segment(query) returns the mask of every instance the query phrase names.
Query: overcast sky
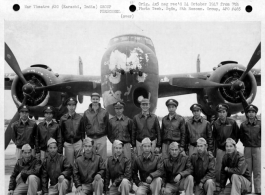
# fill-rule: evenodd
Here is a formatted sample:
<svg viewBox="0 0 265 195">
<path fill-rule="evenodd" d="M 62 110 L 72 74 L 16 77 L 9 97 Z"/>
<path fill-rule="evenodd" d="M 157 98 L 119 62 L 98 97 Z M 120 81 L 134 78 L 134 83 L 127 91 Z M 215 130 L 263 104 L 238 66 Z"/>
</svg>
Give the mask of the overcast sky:
<svg viewBox="0 0 265 195">
<path fill-rule="evenodd" d="M 134 33 L 144 35 L 150 37 L 154 43 L 159 65 L 159 75 L 166 74 L 191 73 L 196 72 L 196 62 L 198 54 L 200 54 L 201 60 L 201 72 L 210 71 L 222 61 L 233 60 L 245 66 L 247 65 L 253 53 L 260 41 L 260 22 L 224 22 L 220 23 L 216 22 L 199 22 L 195 23 L 191 22 L 115 22 L 111 21 L 107 22 L 82 21 L 48 22 L 15 22 L 5 21 L 5 41 L 9 46 L 15 55 L 22 70 L 34 64 L 45 64 L 51 67 L 53 71 L 62 74 L 77 74 L 78 70 L 78 57 L 81 56 L 83 63 L 85 75 L 100 75 L 100 69 L 101 59 L 107 47 L 109 40 L 115 36 L 123 34 Z M 173 97 L 180 102 L 177 112 L 184 116 L 191 115 L 189 108 L 191 104 L 196 103 L 196 95 L 185 95 Z M 4 117 L 8 119 L 12 118 L 16 110 L 10 91 L 5 90 L 5 110 Z M 164 103 L 168 98 L 159 99 L 156 113 L 160 116 L 167 115 L 167 110 Z M 85 98 L 83 104 L 77 106 L 77 112 L 83 112 L 88 106 L 90 102 L 90 98 Z M 253 104 L 261 106 L 261 91 L 259 86 L 258 92 Z M 11 68 L 5 62 L 5 73 L 9 73 L 13 72 Z M 256 64 L 255 68 L 260 68 L 260 61 Z"/>
</svg>

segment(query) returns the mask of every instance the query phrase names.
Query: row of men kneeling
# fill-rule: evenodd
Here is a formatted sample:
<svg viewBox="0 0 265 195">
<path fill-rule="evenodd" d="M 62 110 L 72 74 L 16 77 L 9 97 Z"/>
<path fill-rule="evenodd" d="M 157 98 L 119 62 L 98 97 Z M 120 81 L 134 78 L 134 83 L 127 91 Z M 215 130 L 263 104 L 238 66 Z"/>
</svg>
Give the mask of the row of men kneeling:
<svg viewBox="0 0 265 195">
<path fill-rule="evenodd" d="M 141 143 L 143 153 L 137 157 L 132 161 L 124 156 L 123 149 L 123 143 L 116 139 L 113 144 L 114 150 L 114 155 L 108 158 L 106 163 L 100 155 L 93 153 L 94 141 L 89 138 L 83 140 L 82 152 L 77 157 L 73 167 L 65 157 L 57 152 L 58 148 L 56 140 L 52 138 L 47 141 L 48 153 L 43 162 L 32 156 L 32 150 L 29 144 L 25 144 L 22 148 L 22 157 L 17 162 L 10 178 L 9 190 L 8 195 L 16 195 L 26 193 L 29 195 L 36 195 L 37 191 L 42 190 L 42 195 L 54 194 L 58 194 L 62 195 L 66 194 L 72 177 L 76 188 L 76 194 L 85 195 L 91 194 L 100 195 L 104 193 L 112 195 L 128 195 L 132 186 L 133 182 L 138 186 L 135 195 L 142 195 L 150 192 L 154 195 L 162 194 L 167 195 L 180 192 L 184 190 L 186 195 L 200 195 L 204 194 L 211 195 L 216 192 L 215 179 L 215 159 L 211 152 L 207 152 L 207 141 L 203 138 L 197 139 L 197 152 L 193 154 L 189 157 L 182 153 L 177 142 L 170 143 L 169 148 L 169 156 L 164 158 L 151 152 L 152 142 L 149 138 L 144 138 Z M 226 153 L 222 159 L 221 178 L 219 194 L 229 194 L 238 195 L 244 192 L 251 192 L 251 179 L 247 164 L 245 161 L 244 155 L 237 151 L 236 146 L 236 142 L 231 138 L 226 139 Z M 228 178 L 230 183 L 226 185 Z M 50 179 L 50 187 L 47 186 Z"/>
</svg>

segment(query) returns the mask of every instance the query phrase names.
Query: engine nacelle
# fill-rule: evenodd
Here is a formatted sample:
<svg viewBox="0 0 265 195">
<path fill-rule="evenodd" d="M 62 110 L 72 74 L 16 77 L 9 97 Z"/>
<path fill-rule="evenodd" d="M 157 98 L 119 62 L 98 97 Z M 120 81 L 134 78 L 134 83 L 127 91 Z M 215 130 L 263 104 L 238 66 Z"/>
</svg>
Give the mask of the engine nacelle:
<svg viewBox="0 0 265 195">
<path fill-rule="evenodd" d="M 229 113 L 234 114 L 244 110 L 241 102 L 241 98 L 230 88 L 225 88 L 221 87 L 219 88 L 206 88 L 202 90 L 202 92 L 197 94 L 197 100 L 199 104 L 203 105 L 204 109 L 203 111 L 205 115 L 212 115 L 216 114 L 215 107 L 220 103 L 225 103 L 230 106 Z M 220 66 L 210 75 L 209 80 L 218 83 L 227 84 L 239 79 L 242 74 L 246 68 L 244 66 L 237 64 L 227 64 L 224 66 Z M 249 104 L 253 101 L 256 95 L 257 89 L 257 85 L 256 80 L 254 76 L 250 71 L 244 79 L 243 81 L 245 85 L 245 89 L 243 94 L 246 100 Z"/>
</svg>

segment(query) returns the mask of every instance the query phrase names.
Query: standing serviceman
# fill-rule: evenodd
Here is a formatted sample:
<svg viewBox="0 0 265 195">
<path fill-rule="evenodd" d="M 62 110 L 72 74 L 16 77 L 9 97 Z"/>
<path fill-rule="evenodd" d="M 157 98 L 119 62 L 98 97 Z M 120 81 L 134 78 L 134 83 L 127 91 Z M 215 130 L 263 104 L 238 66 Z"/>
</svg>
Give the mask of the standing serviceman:
<svg viewBox="0 0 265 195">
<path fill-rule="evenodd" d="M 64 144 L 65 152 L 65 156 L 72 166 L 74 166 L 74 162 L 75 152 L 81 150 L 82 146 L 82 141 L 85 137 L 85 129 L 83 124 L 83 120 L 81 115 L 75 112 L 76 108 L 77 102 L 76 98 L 72 97 L 71 97 L 66 100 L 67 110 L 68 108 L 68 113 L 62 116 L 60 120 L 60 124 L 62 137 L 62 143 Z M 71 192 L 72 188 L 72 179 L 71 181 L 68 192 Z"/>
<path fill-rule="evenodd" d="M 115 141 L 113 140 L 118 140 L 122 141 L 124 145 L 123 148 L 124 156 L 129 159 L 131 160 L 131 144 L 133 148 L 134 147 L 135 147 L 132 142 L 132 133 L 133 123 L 131 119 L 126 116 L 123 115 L 123 114 L 125 103 L 123 102 L 118 101 L 118 102 L 113 104 L 116 115 L 112 118 L 109 120 L 108 127 L 108 133 L 110 142 L 112 143 Z"/>
<path fill-rule="evenodd" d="M 23 145 L 28 144 L 30 145 L 32 149 L 31 150 L 33 155 L 35 155 L 34 149 L 36 132 L 37 130 L 37 125 L 35 121 L 29 119 L 29 109 L 27 105 L 23 105 L 23 106 L 18 107 L 18 112 L 20 116 L 20 118 L 19 120 L 14 122 L 11 126 L 12 132 L 12 138 L 16 146 L 16 160 L 17 160 L 21 157 L 21 153 L 22 153 L 21 149 Z"/>
<path fill-rule="evenodd" d="M 135 146 L 136 145 L 138 156 L 142 154 L 142 152 L 141 143 L 144 138 L 147 137 L 152 141 L 152 151 L 160 152 L 161 142 L 161 135 L 159 122 L 157 116 L 154 114 L 150 113 L 149 108 L 150 110 L 150 103 L 149 99 L 143 99 L 140 104 L 142 111 L 138 114 L 134 116 L 133 121 L 133 132 L 132 136 L 133 140 L 133 146 Z"/>
<path fill-rule="evenodd" d="M 53 117 L 55 113 L 55 108 L 51 106 L 46 106 L 43 110 L 44 115 L 45 119 L 43 122 L 39 123 L 37 127 L 36 140 L 36 155 L 39 156 L 39 154 L 42 161 L 45 157 L 47 152 L 47 142 L 51 137 L 55 139 L 57 141 L 58 145 L 58 153 L 62 154 L 63 152 L 62 140 L 61 131 L 59 124 L 55 121 L 54 122 Z"/>
<path fill-rule="evenodd" d="M 186 134 L 187 146 L 189 143 L 188 149 L 188 153 L 190 157 L 192 154 L 197 152 L 197 146 L 196 148 L 197 142 L 197 141 L 199 138 L 203 138 L 208 141 L 207 142 L 208 150 L 212 152 L 212 154 L 214 149 L 213 144 L 213 142 L 212 131 L 210 123 L 201 116 L 202 110 L 202 106 L 199 104 L 193 104 L 190 108 L 191 112 L 192 110 L 193 117 L 189 119 L 186 123 Z"/>
<path fill-rule="evenodd" d="M 252 178 L 252 174 L 253 172 L 254 185 L 255 193 L 257 194 L 261 194 L 261 121 L 257 119 L 256 114 L 257 116 L 258 108 L 252 104 L 245 108 L 247 120 L 242 123 L 241 122 L 240 131 L 240 139 L 243 144 L 244 148 L 244 154 L 250 173 L 251 178 Z"/>
<path fill-rule="evenodd" d="M 162 144 L 162 157 L 165 158 L 169 156 L 169 146 L 171 142 L 178 142 L 180 147 L 180 152 L 184 152 L 185 142 L 185 119 L 181 116 L 176 113 L 176 110 L 178 106 L 178 102 L 174 99 L 170 99 L 166 101 L 166 105 L 168 109 L 169 113 L 169 114 L 165 116 L 162 120 L 161 134 L 163 146 Z"/>
<path fill-rule="evenodd" d="M 225 149 L 226 145 L 226 138 L 230 138 L 234 139 L 236 143 L 238 142 L 239 138 L 239 128 L 235 120 L 227 117 L 229 106 L 225 104 L 221 104 L 217 105 L 216 110 L 218 113 L 218 118 L 217 120 L 213 122 L 213 136 L 216 146 L 217 150 L 216 151 L 216 184 L 219 188 L 220 179 L 221 165 L 222 159 L 225 153 L 226 153 Z"/>
<path fill-rule="evenodd" d="M 91 102 L 92 102 L 89 106 L 89 108 L 85 111 L 83 116 L 85 129 L 86 131 L 86 135 L 90 138 L 94 140 L 94 146 L 95 152 L 99 154 L 104 159 L 102 160 L 106 161 L 107 155 L 107 132 L 108 128 L 107 123 L 108 125 L 109 116 L 108 112 L 103 108 L 101 107 L 100 100 L 100 95 L 97 93 L 92 93 L 91 96 Z"/>
</svg>

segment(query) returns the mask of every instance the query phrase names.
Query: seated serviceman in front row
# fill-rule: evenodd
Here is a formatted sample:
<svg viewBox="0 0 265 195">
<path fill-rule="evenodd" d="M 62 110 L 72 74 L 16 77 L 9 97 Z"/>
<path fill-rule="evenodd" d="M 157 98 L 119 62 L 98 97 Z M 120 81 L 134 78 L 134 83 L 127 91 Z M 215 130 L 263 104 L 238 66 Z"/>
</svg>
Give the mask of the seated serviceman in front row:
<svg viewBox="0 0 265 195">
<path fill-rule="evenodd" d="M 108 158 L 107 161 L 106 177 L 105 178 L 104 188 L 105 194 L 114 195 L 119 195 L 117 194 L 125 195 L 129 195 L 129 193 L 131 186 L 130 179 L 131 181 L 131 172 L 132 174 L 131 167 L 131 161 L 123 155 L 123 144 L 120 140 L 116 140 L 113 142 L 114 150 L 114 155 Z M 111 180 L 112 184 L 110 188 L 109 187 L 110 182 Z"/>
<path fill-rule="evenodd" d="M 91 138 L 87 138 L 83 140 L 83 154 L 76 158 L 74 166 L 74 181 L 76 189 L 76 190 L 75 194 L 80 193 L 80 195 L 92 195 L 94 190 L 95 194 L 96 195 L 102 195 L 103 189 L 103 179 L 101 179 L 105 177 L 105 164 L 101 156 L 93 152 L 94 142 Z"/>
<path fill-rule="evenodd" d="M 151 153 L 152 145 L 152 141 L 148 138 L 144 138 L 142 141 L 142 149 L 143 153 L 137 157 L 136 158 L 134 163 L 133 172 L 133 179 L 138 188 L 135 194 L 138 195 L 144 195 L 151 191 L 152 195 L 159 195 L 160 193 L 162 181 L 161 177 L 156 177 L 156 172 L 161 164 L 161 158 L 160 156 L 156 156 L 152 151 Z M 138 175 L 138 171 L 139 171 L 140 179 L 139 179 Z"/>
<path fill-rule="evenodd" d="M 205 139 L 200 137 L 197 141 L 197 152 L 192 154 L 190 158 L 191 158 L 191 163 L 194 169 L 193 175 L 194 179 L 195 187 L 195 195 L 213 195 L 213 194 L 215 190 L 215 181 L 214 183 L 215 177 L 215 159 L 213 155 L 209 152 L 207 150 L 207 143 Z"/>
<path fill-rule="evenodd" d="M 221 189 L 220 195 L 226 194 L 239 195 L 242 193 L 246 193 L 251 192 L 251 177 L 249 172 L 247 163 L 246 163 L 244 155 L 237 151 L 236 146 L 236 142 L 231 138 L 227 138 L 226 141 L 226 153 L 223 158 L 222 160 L 221 175 L 220 185 Z M 230 183 L 226 186 L 227 179 L 229 179 Z"/>
<path fill-rule="evenodd" d="M 22 194 L 35 195 L 40 187 L 40 178 L 41 161 L 32 156 L 32 150 L 30 145 L 29 144 L 25 144 L 22 148 L 22 158 L 18 159 L 18 160 L 10 177 L 9 190 L 8 195 L 18 195 Z"/>
<path fill-rule="evenodd" d="M 163 159 L 163 164 L 161 167 L 157 176 L 162 176 L 163 180 L 163 186 L 161 190 L 162 194 L 167 195 L 171 195 L 179 191 L 185 190 L 185 195 L 191 195 L 193 194 L 193 190 L 194 184 L 192 173 L 193 173 L 193 167 L 188 156 L 181 154 L 181 151 L 177 142 L 173 142 L 169 145 L 170 151 L 170 156 L 167 158 Z"/>
<path fill-rule="evenodd" d="M 42 193 L 45 195 L 53 195 L 57 194 L 61 195 L 65 195 L 73 172 L 73 169 L 71 165 L 66 158 L 66 157 L 58 153 L 58 148 L 56 140 L 52 138 L 50 138 L 47 143 L 48 150 L 48 154 L 44 159 L 42 166 L 42 173 L 41 177 L 42 185 Z M 50 179 L 50 186 L 48 190 L 48 182 Z"/>
</svg>

